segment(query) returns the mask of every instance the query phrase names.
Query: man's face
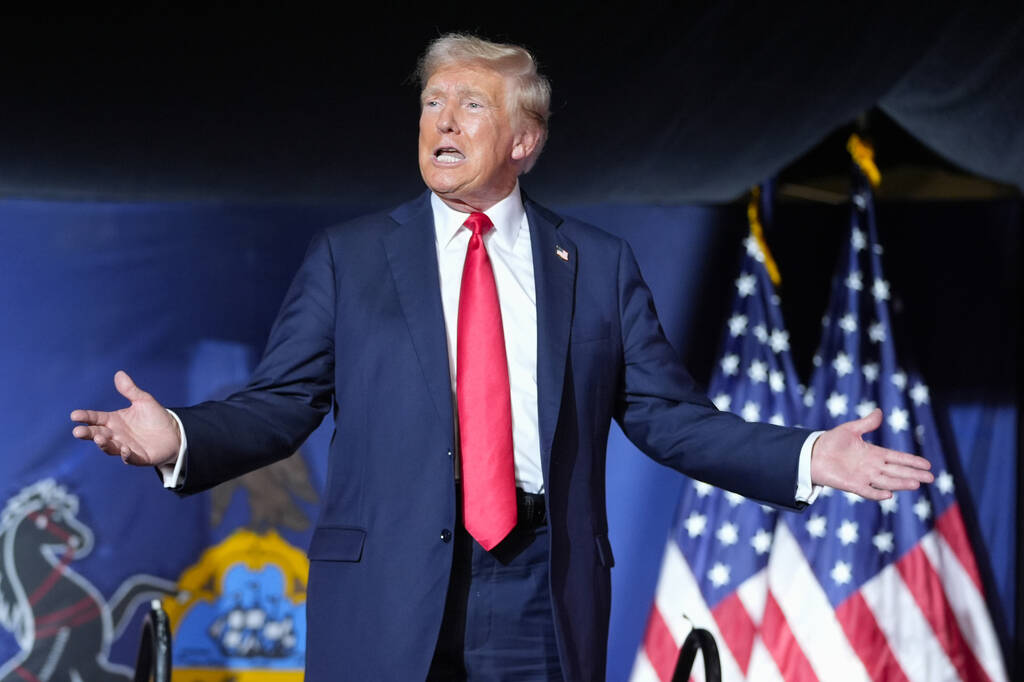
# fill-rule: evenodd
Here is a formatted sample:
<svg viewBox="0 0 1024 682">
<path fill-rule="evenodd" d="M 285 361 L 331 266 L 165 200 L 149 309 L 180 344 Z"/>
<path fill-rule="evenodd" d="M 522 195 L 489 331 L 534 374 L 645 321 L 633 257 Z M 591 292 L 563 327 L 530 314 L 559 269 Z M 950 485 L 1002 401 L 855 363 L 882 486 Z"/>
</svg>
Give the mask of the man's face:
<svg viewBox="0 0 1024 682">
<path fill-rule="evenodd" d="M 507 107 L 508 84 L 504 76 L 483 66 L 472 64 L 455 64 L 440 69 L 432 74 L 421 95 L 421 113 L 419 129 L 419 165 L 423 179 L 429 188 L 456 210 L 483 211 L 509 194 L 514 187 L 521 162 L 532 149 L 529 133 L 516 132 Z"/>
</svg>

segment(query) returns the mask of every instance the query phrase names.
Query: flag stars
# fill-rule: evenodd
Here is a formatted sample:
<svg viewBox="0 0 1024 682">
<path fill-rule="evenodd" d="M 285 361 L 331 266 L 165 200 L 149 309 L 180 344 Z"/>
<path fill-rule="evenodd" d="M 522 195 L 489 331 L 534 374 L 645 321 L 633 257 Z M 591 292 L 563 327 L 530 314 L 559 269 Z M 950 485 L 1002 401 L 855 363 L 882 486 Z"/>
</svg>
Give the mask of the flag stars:
<svg viewBox="0 0 1024 682">
<path fill-rule="evenodd" d="M 861 291 L 863 288 L 863 281 L 862 274 L 858 271 L 855 270 L 850 272 L 845 282 L 846 286 L 850 289 L 856 291 Z"/>
<path fill-rule="evenodd" d="M 837 585 L 844 585 L 850 582 L 852 575 L 851 565 L 849 563 L 841 561 L 837 561 L 833 568 L 830 572 L 830 576 Z"/>
<path fill-rule="evenodd" d="M 778 426 L 785 426 L 785 420 L 782 414 L 776 413 L 770 417 L 769 422 L 770 424 Z"/>
<path fill-rule="evenodd" d="M 876 534 L 872 539 L 872 543 L 880 553 L 889 553 L 893 551 L 894 547 L 894 538 L 893 533 L 884 531 Z"/>
<path fill-rule="evenodd" d="M 747 373 L 750 379 L 755 383 L 761 383 L 767 380 L 768 376 L 768 364 L 759 360 L 754 360 L 751 363 Z"/>
<path fill-rule="evenodd" d="M 723 373 L 727 376 L 735 376 L 738 372 L 740 360 L 739 356 L 735 354 L 728 354 L 723 357 L 720 363 Z"/>
<path fill-rule="evenodd" d="M 728 323 L 730 334 L 733 337 L 741 336 L 746 333 L 748 322 L 747 316 L 740 314 L 735 314 L 729 318 Z"/>
<path fill-rule="evenodd" d="M 848 313 L 839 320 L 839 326 L 845 333 L 849 334 L 857 331 L 858 327 L 856 319 L 852 313 Z"/>
<path fill-rule="evenodd" d="M 836 534 L 836 535 L 843 545 L 849 545 L 857 541 L 858 537 L 858 524 L 850 520 L 844 520 L 841 524 Z"/>
<path fill-rule="evenodd" d="M 707 518 L 695 511 L 693 511 L 683 524 L 690 538 L 695 538 L 700 536 L 703 534 L 707 524 Z"/>
<path fill-rule="evenodd" d="M 694 488 L 698 497 L 703 498 L 707 497 L 713 490 L 713 486 L 705 482 L 701 481 L 694 481 Z"/>
<path fill-rule="evenodd" d="M 839 417 L 848 413 L 848 396 L 837 392 L 833 392 L 826 402 L 826 407 L 832 417 Z"/>
<path fill-rule="evenodd" d="M 884 343 L 887 337 L 885 326 L 881 322 L 875 321 L 869 327 L 868 333 L 871 341 L 875 343 Z"/>
<path fill-rule="evenodd" d="M 756 403 L 752 401 L 747 401 L 741 411 L 740 415 L 746 422 L 756 422 L 760 421 L 760 406 Z"/>
<path fill-rule="evenodd" d="M 844 352 L 839 352 L 831 365 L 835 370 L 840 379 L 853 371 L 853 364 L 849 356 Z"/>
<path fill-rule="evenodd" d="M 909 392 L 910 397 L 916 406 L 920 406 L 929 402 L 929 389 L 922 383 L 918 382 L 913 386 Z"/>
<path fill-rule="evenodd" d="M 758 262 L 764 262 L 764 254 L 756 239 L 752 237 L 747 237 L 744 241 L 744 245 L 746 249 L 746 254 Z"/>
<path fill-rule="evenodd" d="M 898 503 L 897 498 L 895 495 L 887 499 L 879 501 L 880 508 L 883 514 L 887 515 L 895 513 L 898 508 Z"/>
<path fill-rule="evenodd" d="M 766 329 L 763 324 L 754 327 L 753 331 L 756 338 L 762 343 L 767 343 L 768 339 L 768 334 Z"/>
<path fill-rule="evenodd" d="M 924 425 L 919 424 L 915 427 L 914 431 L 915 439 L 919 446 L 923 446 L 926 431 Z"/>
<path fill-rule="evenodd" d="M 753 295 L 756 291 L 756 277 L 752 274 L 747 273 L 741 275 L 735 282 L 739 296 L 744 298 L 748 296 Z"/>
<path fill-rule="evenodd" d="M 781 371 L 771 371 L 769 374 L 769 384 L 772 391 L 778 393 L 784 392 L 785 386 L 785 374 Z"/>
<path fill-rule="evenodd" d="M 877 408 L 877 404 L 870 400 L 864 399 L 856 406 L 855 410 L 859 418 L 867 417 L 870 414 Z"/>
<path fill-rule="evenodd" d="M 768 552 L 771 546 L 773 537 L 772 534 L 763 528 L 759 528 L 750 541 L 751 546 L 758 555 L 762 555 Z"/>
<path fill-rule="evenodd" d="M 815 538 L 821 538 L 825 537 L 827 526 L 827 520 L 825 516 L 819 515 L 812 515 L 812 517 L 806 522 L 805 527 L 809 535 Z"/>
<path fill-rule="evenodd" d="M 863 231 L 857 228 L 853 228 L 851 235 L 851 244 L 855 250 L 859 252 L 865 248 L 866 244 L 866 236 Z"/>
<path fill-rule="evenodd" d="M 782 353 L 788 351 L 790 348 L 788 332 L 780 329 L 773 329 L 770 335 L 769 344 L 774 353 Z"/>
<path fill-rule="evenodd" d="M 942 471 L 936 478 L 935 484 L 937 489 L 944 494 L 951 494 L 954 489 L 954 484 L 952 475 L 947 471 Z"/>
<path fill-rule="evenodd" d="M 904 390 L 906 386 L 907 382 L 907 376 L 901 369 L 892 374 L 891 379 L 892 384 L 900 390 Z"/>
<path fill-rule="evenodd" d="M 717 587 L 721 587 L 729 583 L 730 577 L 730 568 L 722 563 L 721 562 L 717 562 L 708 573 L 707 575 L 713 586 Z"/>
<path fill-rule="evenodd" d="M 890 286 L 887 281 L 880 279 L 875 279 L 872 288 L 872 294 L 877 302 L 889 300 L 890 296 Z"/>
<path fill-rule="evenodd" d="M 804 397 L 803 402 L 806 407 L 813 407 L 815 400 L 815 396 L 813 388 L 806 390 Z"/>
<path fill-rule="evenodd" d="M 726 522 L 721 525 L 716 533 L 716 537 L 721 544 L 728 547 L 734 545 L 738 540 L 738 527 L 734 523 Z"/>
<path fill-rule="evenodd" d="M 729 491 L 725 491 L 724 496 L 726 500 L 731 507 L 735 507 L 745 500 L 743 496 L 737 493 Z"/>
<path fill-rule="evenodd" d="M 908 411 L 897 407 L 892 409 L 888 418 L 886 419 L 888 424 L 893 433 L 899 433 L 907 429 L 909 424 L 909 416 Z"/>
<path fill-rule="evenodd" d="M 870 384 L 874 383 L 878 379 L 879 373 L 879 365 L 876 363 L 869 363 L 862 366 L 862 372 L 866 381 Z"/>
<path fill-rule="evenodd" d="M 925 522 L 931 515 L 932 510 L 930 502 L 922 496 L 912 507 L 914 514 L 918 517 L 921 522 Z"/>
<path fill-rule="evenodd" d="M 731 396 L 725 393 L 721 393 L 712 398 L 713 404 L 721 411 L 729 411 L 731 404 Z"/>
</svg>

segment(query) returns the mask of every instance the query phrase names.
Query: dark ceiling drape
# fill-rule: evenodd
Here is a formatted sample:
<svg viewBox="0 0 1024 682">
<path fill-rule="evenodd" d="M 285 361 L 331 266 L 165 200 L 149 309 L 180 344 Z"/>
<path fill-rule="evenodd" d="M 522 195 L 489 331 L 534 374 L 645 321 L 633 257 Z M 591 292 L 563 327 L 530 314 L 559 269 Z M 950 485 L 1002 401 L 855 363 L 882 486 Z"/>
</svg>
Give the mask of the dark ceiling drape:
<svg viewBox="0 0 1024 682">
<path fill-rule="evenodd" d="M 1020 4 L 964 3 L 760 3 L 726 0 L 655 9 L 630 6 L 516 6 L 515 12 L 470 5 L 382 7 L 369 16 L 311 17 L 296 9 L 248 8 L 245 12 L 168 17 L 155 10 L 100 18 L 4 17 L 0 59 L 5 94 L 0 118 L 0 194 L 39 197 L 300 199 L 389 204 L 421 189 L 415 162 L 416 87 L 410 78 L 417 54 L 438 33 L 456 29 L 525 44 L 534 50 L 554 85 L 551 139 L 543 158 L 526 182 L 534 196 L 553 203 L 727 201 L 791 164 L 836 129 L 876 105 L 929 148 L 969 171 L 1024 188 L 1024 10 Z M 892 144 L 882 152 L 896 162 L 900 151 Z M 835 166 L 844 167 L 840 148 Z"/>
</svg>

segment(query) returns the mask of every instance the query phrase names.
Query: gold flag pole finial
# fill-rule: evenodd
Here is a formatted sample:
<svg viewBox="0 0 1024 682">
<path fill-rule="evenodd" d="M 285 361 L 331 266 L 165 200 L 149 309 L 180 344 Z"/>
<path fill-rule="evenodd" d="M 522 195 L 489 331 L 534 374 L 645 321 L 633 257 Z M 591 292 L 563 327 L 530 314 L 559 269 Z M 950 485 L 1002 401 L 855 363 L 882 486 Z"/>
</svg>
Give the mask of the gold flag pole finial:
<svg viewBox="0 0 1024 682">
<path fill-rule="evenodd" d="M 863 140 L 856 134 L 851 134 L 847 143 L 847 149 L 854 161 L 862 171 L 868 179 L 873 188 L 877 188 L 881 182 L 881 175 L 874 160 L 874 151 L 872 146 Z"/>
<path fill-rule="evenodd" d="M 764 257 L 764 266 L 772 282 L 776 286 L 781 285 L 781 277 L 776 263 L 773 258 L 765 240 L 760 219 L 760 208 L 759 204 L 760 190 L 759 186 L 754 186 L 751 191 L 751 198 L 748 204 L 747 211 L 751 237 L 756 241 Z"/>
</svg>

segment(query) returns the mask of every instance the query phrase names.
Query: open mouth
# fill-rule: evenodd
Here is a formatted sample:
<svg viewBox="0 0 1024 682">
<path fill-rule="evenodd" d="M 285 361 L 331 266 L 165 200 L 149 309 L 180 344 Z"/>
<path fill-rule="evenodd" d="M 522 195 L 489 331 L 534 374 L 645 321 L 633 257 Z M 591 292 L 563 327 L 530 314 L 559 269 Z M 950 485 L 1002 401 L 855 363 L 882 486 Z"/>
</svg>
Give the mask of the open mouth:
<svg viewBox="0 0 1024 682">
<path fill-rule="evenodd" d="M 443 164 L 455 164 L 465 160 L 465 156 L 461 151 L 454 147 L 440 147 L 434 151 L 434 157 L 437 162 Z"/>
</svg>

